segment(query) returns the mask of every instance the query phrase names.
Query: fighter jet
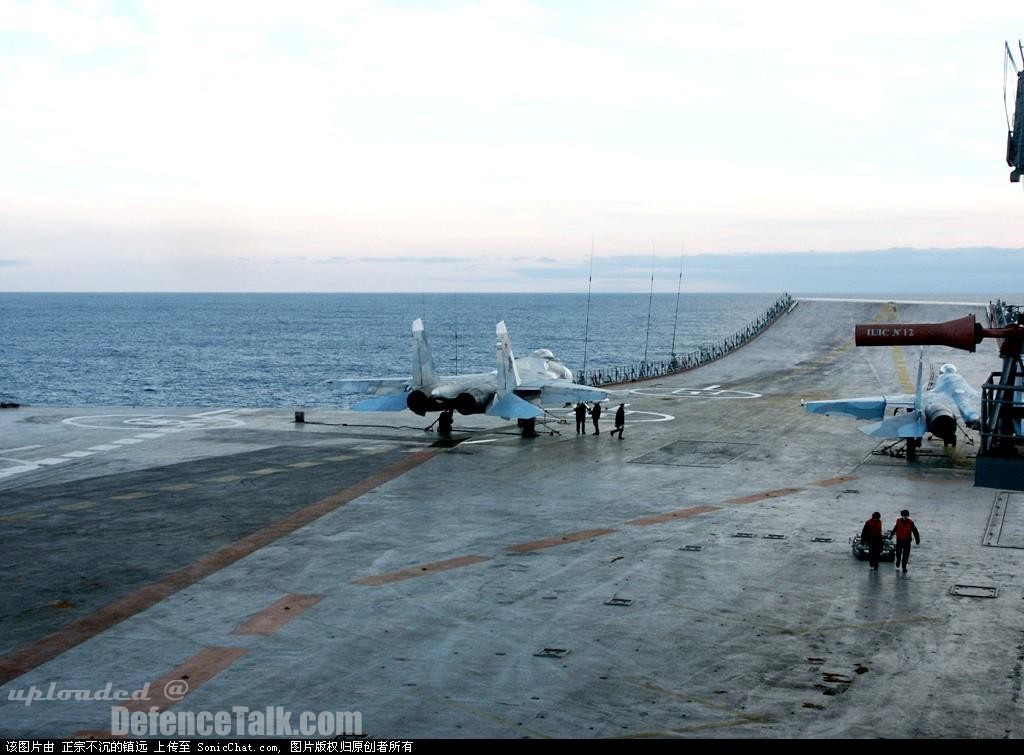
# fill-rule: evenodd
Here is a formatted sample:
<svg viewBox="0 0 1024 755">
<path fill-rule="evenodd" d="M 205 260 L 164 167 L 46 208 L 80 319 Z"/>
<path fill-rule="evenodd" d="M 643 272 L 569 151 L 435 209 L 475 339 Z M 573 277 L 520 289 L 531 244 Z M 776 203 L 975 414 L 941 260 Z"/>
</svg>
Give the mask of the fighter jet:
<svg viewBox="0 0 1024 755">
<path fill-rule="evenodd" d="M 859 429 L 867 435 L 878 438 L 907 439 L 908 458 L 919 445 L 926 432 L 942 439 L 945 445 L 955 446 L 958 422 L 972 429 L 980 428 L 980 395 L 957 371 L 956 367 L 949 363 L 942 365 L 931 389 L 924 389 L 923 356 L 919 360 L 916 393 L 844 399 L 802 402 L 808 412 L 830 415 L 835 414 L 861 419 L 880 420 Z M 893 409 L 894 417 L 884 418 L 888 409 Z"/>
<path fill-rule="evenodd" d="M 607 391 L 573 382 L 572 373 L 548 349 L 539 349 L 526 357 L 515 359 L 504 320 L 496 325 L 496 369 L 492 372 L 451 376 L 438 376 L 422 320 L 416 319 L 412 325 L 412 378 L 343 379 L 330 381 L 348 394 L 371 394 L 375 397 L 357 403 L 351 408 L 356 411 L 399 411 L 408 409 L 421 416 L 429 412 L 455 410 L 464 415 L 483 414 L 519 420 L 525 432 L 532 432 L 535 419 L 544 415 L 542 405 L 560 405 L 582 401 L 597 402 L 607 397 Z"/>
</svg>

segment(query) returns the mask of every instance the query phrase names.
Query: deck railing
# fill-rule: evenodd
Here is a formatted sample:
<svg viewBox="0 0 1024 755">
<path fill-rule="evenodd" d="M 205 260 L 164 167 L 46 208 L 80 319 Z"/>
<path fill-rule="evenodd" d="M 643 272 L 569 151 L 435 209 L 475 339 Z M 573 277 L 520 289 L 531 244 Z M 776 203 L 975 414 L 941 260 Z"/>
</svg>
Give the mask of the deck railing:
<svg viewBox="0 0 1024 755">
<path fill-rule="evenodd" d="M 988 314 L 990 326 L 996 328 L 1006 327 L 1024 321 L 1024 310 L 1021 306 L 1009 304 L 999 299 L 994 302 L 989 301 Z"/>
<path fill-rule="evenodd" d="M 738 349 L 755 338 L 787 311 L 792 304 L 792 297 L 785 292 L 759 317 L 731 335 L 683 354 L 674 355 L 668 360 L 636 362 L 629 366 L 613 367 L 577 373 L 577 383 L 599 386 L 642 380 L 674 374 L 691 370 L 721 358 Z"/>
</svg>

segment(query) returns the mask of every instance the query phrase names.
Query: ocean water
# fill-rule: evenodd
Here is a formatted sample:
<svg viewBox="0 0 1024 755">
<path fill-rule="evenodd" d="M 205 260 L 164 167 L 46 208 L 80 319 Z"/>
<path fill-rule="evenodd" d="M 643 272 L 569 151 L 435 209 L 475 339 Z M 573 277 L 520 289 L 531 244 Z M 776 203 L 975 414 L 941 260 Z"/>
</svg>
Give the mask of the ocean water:
<svg viewBox="0 0 1024 755">
<path fill-rule="evenodd" d="M 584 294 L 141 294 L 0 293 L 0 400 L 32 405 L 254 407 L 325 407 L 346 405 L 354 399 L 340 396 L 325 382 L 330 378 L 409 376 L 412 320 L 422 316 L 438 370 L 446 374 L 494 369 L 495 322 L 505 319 L 516 355 L 549 347 L 570 369 L 600 369 L 647 361 L 667 360 L 673 350 L 683 353 L 732 334 L 765 311 L 778 297 L 771 294 L 684 294 L 677 302 L 676 294 L 593 294 Z"/>
</svg>

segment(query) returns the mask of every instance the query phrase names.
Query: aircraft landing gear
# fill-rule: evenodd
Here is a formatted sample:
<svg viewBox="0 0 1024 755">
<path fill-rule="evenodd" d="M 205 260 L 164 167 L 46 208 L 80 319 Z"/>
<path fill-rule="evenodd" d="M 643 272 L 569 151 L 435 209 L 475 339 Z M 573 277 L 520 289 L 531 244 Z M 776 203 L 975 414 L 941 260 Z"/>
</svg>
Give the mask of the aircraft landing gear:
<svg viewBox="0 0 1024 755">
<path fill-rule="evenodd" d="M 887 455 L 891 457 L 904 457 L 908 463 L 913 462 L 917 460 L 917 449 L 921 447 L 923 438 L 902 438 L 891 443 L 883 448 L 877 448 L 871 453 L 879 455 Z"/>
<path fill-rule="evenodd" d="M 453 414 L 452 410 L 443 410 L 431 424 L 424 428 L 424 432 L 433 432 L 436 425 L 438 435 L 449 437 L 453 428 Z"/>
</svg>

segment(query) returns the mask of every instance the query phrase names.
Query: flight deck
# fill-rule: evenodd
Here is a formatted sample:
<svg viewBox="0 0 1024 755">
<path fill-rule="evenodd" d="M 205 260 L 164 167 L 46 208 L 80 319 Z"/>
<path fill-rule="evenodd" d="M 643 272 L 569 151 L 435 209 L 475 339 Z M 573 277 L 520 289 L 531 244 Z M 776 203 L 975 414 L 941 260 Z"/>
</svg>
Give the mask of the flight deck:
<svg viewBox="0 0 1024 755">
<path fill-rule="evenodd" d="M 362 734 L 375 740 L 436 737 L 1017 738 L 1023 734 L 1024 493 L 973 486 L 977 433 L 964 429 L 955 448 L 926 437 L 913 463 L 900 456 L 899 444 L 865 436 L 854 419 L 809 414 L 800 401 L 914 391 L 918 347 L 854 347 L 854 325 L 869 322 L 940 322 L 971 313 L 984 321 L 983 305 L 802 299 L 763 334 L 725 358 L 681 374 L 612 388 L 599 434 L 576 435 L 570 408 L 555 413 L 535 438 L 522 438 L 515 424 L 483 415 L 457 416 L 450 440 L 424 430 L 434 417 L 305 408 L 304 424 L 290 410 L 31 406 L 0 410 L 0 524 L 4 537 L 0 591 L 0 730 L 10 737 L 98 737 L 111 734 L 110 700 L 26 699 L 25 690 L 146 690 L 145 699 L 121 703 L 136 711 L 229 711 L 235 708 L 359 712 Z M 906 507 L 922 533 L 905 575 L 884 562 L 877 573 L 851 555 L 851 539 L 875 510 L 888 530 Z M 994 345 L 982 344 L 976 353 L 926 346 L 926 370 L 950 363 L 975 387 L 1000 366 Z M 621 402 L 627 411 L 623 440 L 611 437 L 613 409 Z"/>
</svg>

